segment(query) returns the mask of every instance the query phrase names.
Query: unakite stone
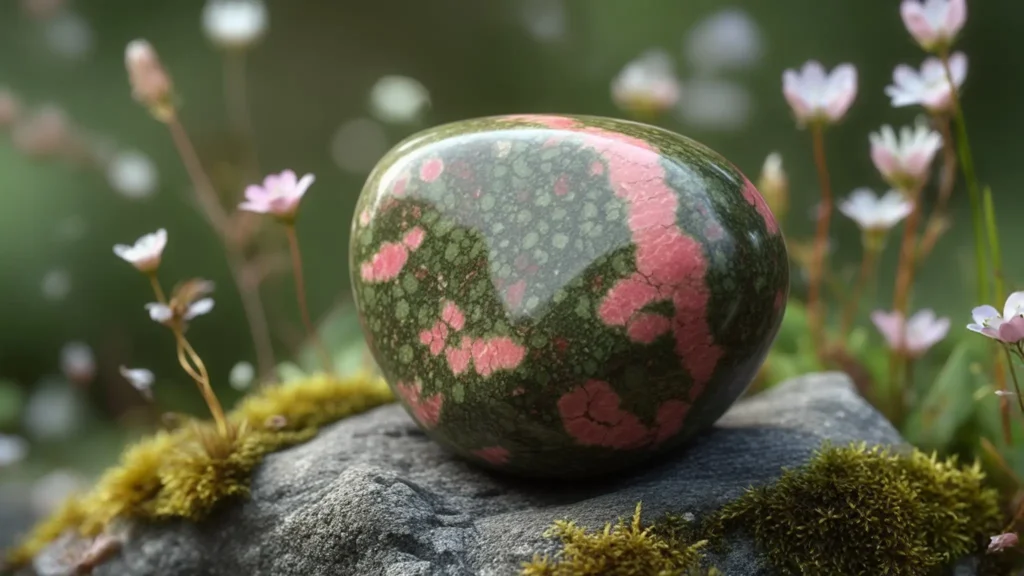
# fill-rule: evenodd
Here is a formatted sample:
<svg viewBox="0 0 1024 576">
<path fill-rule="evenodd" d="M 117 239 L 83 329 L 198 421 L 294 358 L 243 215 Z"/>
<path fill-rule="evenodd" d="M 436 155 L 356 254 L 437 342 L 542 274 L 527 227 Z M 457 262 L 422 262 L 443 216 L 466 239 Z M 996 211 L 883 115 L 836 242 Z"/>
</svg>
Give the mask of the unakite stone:
<svg viewBox="0 0 1024 576">
<path fill-rule="evenodd" d="M 469 120 L 436 127 L 412 136 L 391 150 L 372 172 L 359 199 L 353 224 L 350 253 L 353 288 L 366 339 L 382 372 L 412 417 L 437 442 L 483 465 L 521 475 L 587 477 L 634 465 L 670 450 L 712 425 L 751 383 L 780 325 L 788 292 L 788 259 L 779 227 L 756 188 L 731 163 L 705 146 L 669 131 L 632 122 L 595 117 L 522 115 Z"/>
</svg>

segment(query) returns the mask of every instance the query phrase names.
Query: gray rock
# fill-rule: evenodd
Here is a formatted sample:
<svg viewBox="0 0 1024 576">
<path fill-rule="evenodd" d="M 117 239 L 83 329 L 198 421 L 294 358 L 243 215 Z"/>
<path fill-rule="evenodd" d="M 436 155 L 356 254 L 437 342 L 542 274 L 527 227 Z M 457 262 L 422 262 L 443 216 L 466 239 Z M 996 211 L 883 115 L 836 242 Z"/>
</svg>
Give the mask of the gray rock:
<svg viewBox="0 0 1024 576">
<path fill-rule="evenodd" d="M 518 480 L 490 474 L 454 457 L 426 438 L 398 405 L 385 406 L 329 426 L 310 442 L 270 456 L 254 475 L 252 500 L 228 507 L 200 526 L 182 523 L 134 529 L 120 554 L 95 571 L 96 576 L 373 576 L 513 575 L 536 552 L 554 552 L 557 544 L 540 536 L 555 519 L 569 518 L 594 529 L 632 513 L 638 500 L 643 502 L 645 518 L 653 519 L 667 512 L 701 515 L 737 497 L 749 486 L 770 482 L 781 474 L 781 467 L 801 465 L 826 439 L 838 443 L 901 444 L 899 433 L 857 395 L 845 374 L 827 373 L 799 378 L 736 404 L 712 430 L 662 461 L 626 475 L 586 483 Z M 728 554 L 713 560 L 729 576 L 769 574 L 750 541 L 731 541 Z"/>
</svg>

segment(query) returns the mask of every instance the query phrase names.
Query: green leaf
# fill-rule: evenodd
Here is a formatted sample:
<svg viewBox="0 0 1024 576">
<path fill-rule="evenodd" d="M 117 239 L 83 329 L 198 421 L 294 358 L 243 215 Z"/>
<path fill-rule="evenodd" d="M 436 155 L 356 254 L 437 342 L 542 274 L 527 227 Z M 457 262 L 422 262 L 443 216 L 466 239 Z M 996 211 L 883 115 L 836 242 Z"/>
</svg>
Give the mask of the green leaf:
<svg viewBox="0 0 1024 576">
<path fill-rule="evenodd" d="M 797 299 L 790 299 L 787 303 L 783 319 L 779 331 L 773 344 L 773 348 L 783 352 L 793 353 L 797 350 L 799 340 L 806 338 L 809 331 L 808 317 L 805 305 Z"/>
<path fill-rule="evenodd" d="M 957 431 L 971 419 L 977 409 L 975 398 L 976 391 L 985 384 L 978 367 L 980 362 L 986 361 L 988 356 L 985 352 L 987 342 L 982 343 L 965 339 L 955 347 L 922 400 L 914 406 L 907 419 L 903 432 L 908 441 L 923 449 L 944 451 L 955 439 Z"/>
</svg>

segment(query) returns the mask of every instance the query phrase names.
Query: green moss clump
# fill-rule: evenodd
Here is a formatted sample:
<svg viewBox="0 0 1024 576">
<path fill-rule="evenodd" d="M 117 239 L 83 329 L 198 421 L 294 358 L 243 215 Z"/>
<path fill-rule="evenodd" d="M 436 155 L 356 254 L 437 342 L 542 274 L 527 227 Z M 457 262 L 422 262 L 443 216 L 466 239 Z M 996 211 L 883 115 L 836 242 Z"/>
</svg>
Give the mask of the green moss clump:
<svg viewBox="0 0 1024 576">
<path fill-rule="evenodd" d="M 682 539 L 688 532 L 675 522 L 645 527 L 641 525 L 641 507 L 639 503 L 630 522 L 620 519 L 615 526 L 607 524 L 603 531 L 591 533 L 569 521 L 558 521 L 544 533 L 545 537 L 560 539 L 564 547 L 554 558 L 537 556 L 523 566 L 520 576 L 716 576 L 717 570 L 704 571 L 700 566 L 702 558 L 701 550 L 707 541 L 689 542 Z"/>
<path fill-rule="evenodd" d="M 48 544 L 70 530 L 88 538 L 99 535 L 117 519 L 156 521 L 175 519 L 200 521 L 227 499 L 248 496 L 252 471 L 267 454 L 304 441 L 314 436 L 322 426 L 393 400 L 390 390 L 382 379 L 364 375 L 346 379 L 322 375 L 263 389 L 246 398 L 228 417 L 236 431 L 232 438 L 221 437 L 212 423 L 195 421 L 172 431 L 160 431 L 126 449 L 118 465 L 105 472 L 91 491 L 73 499 L 33 529 L 18 546 L 6 555 L 7 564 L 14 566 L 25 565 Z"/>
<path fill-rule="evenodd" d="M 704 523 L 708 534 L 719 536 L 726 530 L 735 529 L 750 532 L 771 563 L 783 574 L 866 575 L 932 575 L 960 557 L 985 551 L 988 536 L 1000 532 L 1003 521 L 997 491 L 985 487 L 980 466 L 960 467 L 955 458 L 943 461 L 915 450 L 909 455 L 898 455 L 880 447 L 866 448 L 864 444 L 841 448 L 826 446 L 804 467 L 786 471 L 775 484 L 751 490 L 713 515 Z"/>
</svg>

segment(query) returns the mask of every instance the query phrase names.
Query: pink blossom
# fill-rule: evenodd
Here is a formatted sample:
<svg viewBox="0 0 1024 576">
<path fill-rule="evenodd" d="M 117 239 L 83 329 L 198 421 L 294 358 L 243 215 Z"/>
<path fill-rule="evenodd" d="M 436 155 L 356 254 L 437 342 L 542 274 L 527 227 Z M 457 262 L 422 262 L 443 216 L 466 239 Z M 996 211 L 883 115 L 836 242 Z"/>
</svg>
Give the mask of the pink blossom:
<svg viewBox="0 0 1024 576">
<path fill-rule="evenodd" d="M 114 254 L 130 263 L 143 273 L 148 274 L 154 273 L 160 266 L 163 251 L 167 242 L 167 231 L 161 228 L 154 233 L 147 234 L 139 238 L 132 246 L 118 244 L 113 247 Z"/>
<path fill-rule="evenodd" d="M 1024 290 L 1010 294 L 1005 303 L 1002 316 L 994 307 L 987 305 L 977 307 L 972 310 L 972 316 L 974 323 L 967 325 L 967 329 L 1008 344 L 1014 344 L 1024 340 Z"/>
<path fill-rule="evenodd" d="M 894 84 L 885 88 L 885 92 L 891 99 L 891 106 L 896 107 L 920 105 L 933 113 L 950 113 L 953 109 L 953 93 L 942 63 L 938 58 L 930 57 L 923 62 L 920 72 L 907 65 L 899 65 L 894 70 L 893 76 Z M 966 78 L 968 64 L 966 56 L 960 51 L 949 57 L 950 74 L 957 89 L 961 87 Z"/>
<path fill-rule="evenodd" d="M 622 109 L 643 116 L 660 113 L 673 107 L 680 99 L 680 84 L 675 74 L 670 58 L 664 52 L 655 50 L 645 53 L 627 64 L 613 81 L 611 89 L 614 102 Z"/>
<path fill-rule="evenodd" d="M 966 20 L 967 13 L 966 0 L 903 0 L 900 7 L 901 16 L 907 29 L 914 38 L 926 51 L 935 52 L 949 48 L 964 25 Z"/>
<path fill-rule="evenodd" d="M 890 312 L 876 311 L 872 313 L 871 318 L 876 327 L 886 340 L 890 348 L 901 352 L 914 359 L 922 355 L 935 344 L 942 340 L 948 332 L 950 325 L 950 318 L 938 318 L 932 309 L 924 309 L 911 316 L 904 327 L 904 319 L 902 313 L 895 311 Z M 901 340 L 901 332 L 905 332 L 905 340 Z"/>
<path fill-rule="evenodd" d="M 127 46 L 125 52 L 125 63 L 133 93 L 133 97 L 138 101 L 149 108 L 159 116 L 165 114 L 171 105 L 173 86 L 170 78 L 152 45 L 148 41 L 139 39 L 131 41 Z"/>
<path fill-rule="evenodd" d="M 913 204 L 900 193 L 894 190 L 890 190 L 880 198 L 871 190 L 867 188 L 858 188 L 853 191 L 848 198 L 840 202 L 838 207 L 839 211 L 856 222 L 863 231 L 887 231 L 909 215 L 913 208 Z"/>
<path fill-rule="evenodd" d="M 806 63 L 799 72 L 791 69 L 785 71 L 783 75 L 783 93 L 800 124 L 817 122 L 834 123 L 842 119 L 852 104 L 857 94 L 858 80 L 856 68 L 851 64 L 841 64 L 828 74 L 821 63 L 812 60 Z"/>
<path fill-rule="evenodd" d="M 239 204 L 239 209 L 259 213 L 270 214 L 282 220 L 289 221 L 295 218 L 301 199 L 315 179 L 314 175 L 308 173 L 298 180 L 296 174 L 293 170 L 286 170 L 278 174 L 267 175 L 262 186 L 256 185 L 251 185 L 246 188 L 245 193 L 246 201 Z"/>
<path fill-rule="evenodd" d="M 1000 552 L 1007 549 L 1017 547 L 1019 540 L 1017 533 L 1004 533 L 990 537 L 990 543 L 987 549 L 987 553 Z"/>
<path fill-rule="evenodd" d="M 902 127 L 898 135 L 890 125 L 883 126 L 879 132 L 870 134 L 871 152 L 872 161 L 885 180 L 895 187 L 903 189 L 915 189 L 927 179 L 930 166 L 936 153 L 942 146 L 942 136 L 921 123 L 912 128 Z"/>
</svg>

